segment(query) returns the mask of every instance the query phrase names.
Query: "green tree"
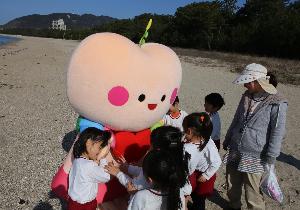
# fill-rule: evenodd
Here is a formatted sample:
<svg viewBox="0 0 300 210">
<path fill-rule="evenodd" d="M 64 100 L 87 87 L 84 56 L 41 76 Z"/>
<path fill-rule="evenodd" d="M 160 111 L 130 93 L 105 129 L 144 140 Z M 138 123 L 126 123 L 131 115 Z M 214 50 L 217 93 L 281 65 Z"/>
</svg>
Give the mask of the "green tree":
<svg viewBox="0 0 300 210">
<path fill-rule="evenodd" d="M 180 46 L 187 47 L 201 48 L 210 49 L 214 48 L 213 41 L 218 38 L 221 34 L 222 26 L 224 25 L 224 21 L 221 9 L 221 5 L 220 2 L 215 1 L 209 2 L 193 3 L 186 6 L 178 8 L 175 14 L 174 22 L 175 30 L 177 31 L 176 38 Z"/>
</svg>

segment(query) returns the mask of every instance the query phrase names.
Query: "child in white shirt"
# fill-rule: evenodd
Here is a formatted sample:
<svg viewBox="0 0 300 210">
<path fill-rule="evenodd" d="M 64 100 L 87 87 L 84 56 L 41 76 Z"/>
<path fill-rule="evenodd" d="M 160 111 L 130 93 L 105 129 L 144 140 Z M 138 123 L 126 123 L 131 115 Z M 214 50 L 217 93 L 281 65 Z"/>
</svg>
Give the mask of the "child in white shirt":
<svg viewBox="0 0 300 210">
<path fill-rule="evenodd" d="M 218 112 L 222 107 L 225 103 L 223 97 L 218 93 L 211 93 L 205 97 L 205 105 L 204 103 L 205 110 L 209 115 L 211 119 L 213 126 L 212 135 L 211 133 L 211 138 L 214 142 L 219 151 L 220 147 L 220 142 L 221 128 L 221 124 L 220 117 Z"/>
<path fill-rule="evenodd" d="M 183 194 L 186 196 L 190 195 L 192 189 L 188 179 L 188 164 L 189 154 L 186 152 L 184 152 L 184 146 L 182 140 L 182 133 L 179 129 L 172 126 L 162 126 L 162 127 L 155 128 L 151 134 L 150 141 L 151 146 L 149 150 L 163 150 L 168 152 L 176 162 L 176 167 L 177 175 L 181 181 L 179 185 Z M 150 187 L 149 183 L 145 177 L 142 168 L 137 166 L 128 165 L 124 159 L 120 159 L 122 163 L 120 167 L 113 166 L 112 163 L 105 167 L 110 174 L 116 176 L 121 184 L 126 187 L 128 191 L 134 193 L 138 190 L 146 189 Z"/>
<path fill-rule="evenodd" d="M 141 190 L 135 193 L 128 206 L 128 210 L 158 210 L 163 209 L 172 210 L 185 209 L 184 205 L 185 201 L 183 193 L 180 189 L 180 183 L 185 182 L 179 178 L 176 169 L 176 163 L 171 154 L 164 150 L 152 150 L 148 152 L 143 161 L 143 171 L 147 181 L 150 183 L 151 188 Z"/>
<path fill-rule="evenodd" d="M 205 209 L 205 199 L 213 193 L 215 179 L 216 179 L 215 173 L 219 168 L 221 164 L 221 159 L 217 149 L 214 143 L 210 138 L 212 130 L 212 123 L 208 114 L 204 112 L 201 113 L 194 113 L 189 115 L 184 119 L 183 124 L 185 135 L 186 144 L 184 145 L 185 151 L 189 153 L 191 157 L 190 158 L 188 166 L 189 166 L 189 177 L 191 184 L 193 188 L 192 196 L 193 202 L 193 209 Z"/>
<path fill-rule="evenodd" d="M 182 132 L 183 130 L 182 123 L 184 118 L 187 116 L 187 113 L 179 108 L 179 99 L 177 95 L 176 97 L 168 112 L 163 118 L 164 125 L 168 125 L 179 128 Z"/>
<path fill-rule="evenodd" d="M 68 210 L 80 209 L 93 210 L 97 209 L 97 204 L 96 197 L 98 190 L 98 183 L 107 183 L 110 179 L 110 175 L 104 171 L 103 165 L 105 164 L 105 158 L 109 152 L 110 148 L 111 140 L 111 133 L 107 131 L 102 131 L 96 128 L 91 128 L 86 129 L 80 134 L 78 139 L 75 143 L 73 149 L 74 159 L 69 175 L 69 186 L 68 193 L 69 197 L 68 204 Z"/>
</svg>

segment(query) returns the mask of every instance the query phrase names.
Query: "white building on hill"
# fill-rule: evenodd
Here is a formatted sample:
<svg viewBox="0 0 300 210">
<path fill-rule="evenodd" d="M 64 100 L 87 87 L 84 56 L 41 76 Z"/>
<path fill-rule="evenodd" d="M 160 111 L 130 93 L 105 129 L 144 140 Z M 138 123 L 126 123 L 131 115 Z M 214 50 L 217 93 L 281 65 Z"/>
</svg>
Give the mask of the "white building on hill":
<svg viewBox="0 0 300 210">
<path fill-rule="evenodd" d="M 66 26 L 63 19 L 58 19 L 60 20 L 53 20 L 52 23 L 52 29 L 62 30 L 66 30 Z"/>
</svg>

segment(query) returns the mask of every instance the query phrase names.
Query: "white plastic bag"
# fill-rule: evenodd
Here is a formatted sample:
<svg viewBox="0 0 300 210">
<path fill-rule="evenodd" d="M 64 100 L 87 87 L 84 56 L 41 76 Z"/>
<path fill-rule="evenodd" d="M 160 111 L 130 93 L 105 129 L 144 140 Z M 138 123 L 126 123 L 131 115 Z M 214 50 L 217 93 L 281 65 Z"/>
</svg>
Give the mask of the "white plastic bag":
<svg viewBox="0 0 300 210">
<path fill-rule="evenodd" d="M 283 194 L 278 183 L 275 173 L 274 164 L 271 165 L 267 164 L 265 166 L 265 172 L 263 176 L 260 184 L 260 188 L 262 191 L 264 193 L 271 198 L 276 201 L 280 203 L 282 203 L 283 199 Z"/>
</svg>

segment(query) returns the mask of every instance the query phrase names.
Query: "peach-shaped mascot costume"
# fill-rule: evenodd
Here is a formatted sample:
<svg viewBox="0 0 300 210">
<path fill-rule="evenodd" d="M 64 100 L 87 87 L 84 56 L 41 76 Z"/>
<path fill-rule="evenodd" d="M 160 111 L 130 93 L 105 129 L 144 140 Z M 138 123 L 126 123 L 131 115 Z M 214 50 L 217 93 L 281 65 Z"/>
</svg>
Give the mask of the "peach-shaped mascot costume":
<svg viewBox="0 0 300 210">
<path fill-rule="evenodd" d="M 83 40 L 74 52 L 70 61 L 67 78 L 67 94 L 71 105 L 79 115 L 92 124 L 93 127 L 97 127 L 97 123 L 100 129 L 109 128 L 114 132 L 115 144 L 112 150 L 113 154 L 123 155 L 128 162 L 138 162 L 145 154 L 149 147 L 150 141 L 150 127 L 160 120 L 167 111 L 174 100 L 181 84 L 182 72 L 180 61 L 176 54 L 169 48 L 163 45 L 155 43 L 149 43 L 138 45 L 134 43 L 130 40 L 120 35 L 112 33 L 99 33 L 90 36 Z M 60 197 L 67 199 L 68 181 L 68 175 L 72 162 L 72 149 L 71 149 L 64 163 L 59 169 L 57 173 L 54 177 L 51 186 L 52 190 Z M 108 184 L 99 184 L 97 200 L 100 203 L 111 200 L 126 193 L 126 190 L 120 185 L 116 179 L 112 179 Z"/>
</svg>

